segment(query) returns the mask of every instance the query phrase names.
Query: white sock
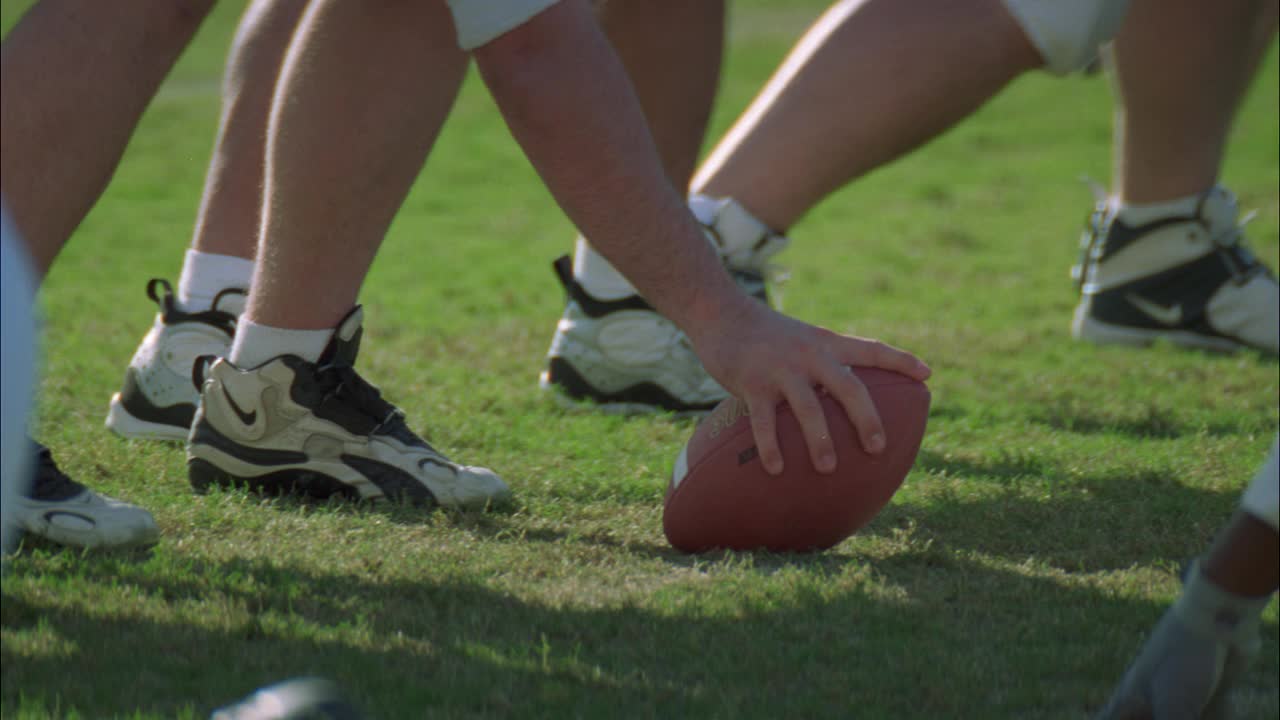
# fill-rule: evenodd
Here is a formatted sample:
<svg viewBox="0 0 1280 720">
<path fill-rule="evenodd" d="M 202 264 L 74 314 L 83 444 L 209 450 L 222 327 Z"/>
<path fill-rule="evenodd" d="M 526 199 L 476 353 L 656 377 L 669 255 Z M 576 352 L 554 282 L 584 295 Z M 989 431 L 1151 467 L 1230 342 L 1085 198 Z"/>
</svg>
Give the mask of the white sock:
<svg viewBox="0 0 1280 720">
<path fill-rule="evenodd" d="M 576 242 L 573 269 L 574 279 L 592 296 L 601 300 L 614 300 L 637 294 L 636 288 L 601 255 L 591 247 L 584 237 L 579 236 Z"/>
<path fill-rule="evenodd" d="M 1193 195 L 1157 203 L 1141 204 L 1124 204 L 1114 197 L 1110 200 L 1110 211 L 1113 218 L 1118 218 L 1127 226 L 1136 227 L 1169 217 L 1194 217 L 1202 199 L 1203 195 Z"/>
<path fill-rule="evenodd" d="M 312 363 L 316 363 L 333 335 L 333 329 L 309 330 L 283 329 L 259 324 L 242 318 L 237 325 L 234 341 L 228 358 L 233 365 L 243 369 L 255 368 L 283 355 L 293 355 Z"/>
<path fill-rule="evenodd" d="M 213 300 L 219 292 L 228 288 L 248 289 L 253 275 L 254 261 L 235 256 L 210 253 L 189 249 L 186 254 L 178 285 L 178 302 L 182 310 L 189 312 L 199 312 L 212 309 Z"/>
</svg>

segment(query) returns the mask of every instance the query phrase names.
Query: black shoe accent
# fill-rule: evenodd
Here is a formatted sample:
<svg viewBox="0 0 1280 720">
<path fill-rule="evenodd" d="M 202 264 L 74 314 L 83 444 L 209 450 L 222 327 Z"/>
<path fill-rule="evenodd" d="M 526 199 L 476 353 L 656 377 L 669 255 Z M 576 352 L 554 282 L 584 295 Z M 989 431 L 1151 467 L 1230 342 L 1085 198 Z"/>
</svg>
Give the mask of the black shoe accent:
<svg viewBox="0 0 1280 720">
<path fill-rule="evenodd" d="M 428 488 L 411 475 L 400 468 L 365 457 L 343 454 L 340 458 L 344 463 L 366 477 L 381 489 L 389 500 L 407 502 L 414 505 L 434 507 L 438 504 L 435 497 Z"/>
<path fill-rule="evenodd" d="M 289 392 L 294 402 L 312 411 L 316 416 L 334 423 L 356 435 L 381 435 L 394 438 L 407 446 L 421 447 L 438 452 L 406 425 L 403 412 L 382 397 L 379 389 L 362 378 L 354 368 L 363 331 L 358 315 L 362 309 L 357 306 L 343 319 L 315 365 L 294 356 L 286 356 L 282 359 L 296 375 Z"/>
<path fill-rule="evenodd" d="M 555 385 L 569 397 L 575 400 L 588 401 L 600 404 L 615 403 L 641 404 L 672 412 L 697 412 L 710 411 L 718 402 L 692 404 L 681 401 L 656 384 L 648 382 L 641 382 L 616 392 L 604 392 L 593 386 L 575 370 L 569 362 L 559 356 L 549 358 L 548 381 Z"/>
<path fill-rule="evenodd" d="M 1207 306 L 1213 295 L 1226 283 L 1236 281 L 1236 276 L 1221 252 L 1212 252 L 1190 262 L 1093 295 L 1090 307 L 1090 316 L 1104 323 L 1135 328 L 1165 331 L 1182 330 L 1210 336 L 1225 337 L 1208 323 Z M 1132 297 L 1172 310 L 1176 307 L 1181 314 L 1175 322 L 1162 322 L 1137 306 Z"/>
<path fill-rule="evenodd" d="M 163 323 L 169 325 L 186 322 L 201 322 L 219 329 L 233 337 L 237 319 L 234 314 L 215 309 L 193 313 L 189 313 L 178 309 L 172 291 L 172 287 L 165 279 L 153 278 L 147 283 L 147 296 L 159 306 Z M 246 294 L 242 289 L 228 288 L 218 293 L 214 301 L 214 309 L 223 297 L 232 294 Z M 158 288 L 163 291 L 157 295 Z"/>
<path fill-rule="evenodd" d="M 1194 215 L 1165 217 L 1137 227 L 1129 226 L 1116 217 L 1108 223 L 1110 208 L 1106 202 L 1098 203 L 1086 222 L 1086 229 L 1081 238 L 1079 260 L 1072 270 L 1072 276 L 1077 289 L 1081 289 L 1086 281 L 1089 264 L 1104 261 L 1132 244 L 1146 234 L 1157 231 L 1167 226 L 1194 222 L 1204 226 L 1201 210 L 1204 200 L 1203 198 Z"/>
<path fill-rule="evenodd" d="M 626 310 L 654 311 L 653 307 L 638 294 L 615 300 L 600 300 L 592 296 L 577 282 L 572 273 L 572 262 L 569 256 L 565 255 L 556 259 L 552 265 L 555 272 L 570 300 L 576 302 L 589 317 L 596 318 L 602 317 L 611 313 Z"/>
<path fill-rule="evenodd" d="M 30 450 L 35 456 L 32 483 L 26 494 L 28 498 L 41 501 L 56 502 L 68 500 L 85 491 L 86 487 L 67 476 L 58 466 L 52 456 L 51 452 L 46 446 L 28 439 Z"/>
<path fill-rule="evenodd" d="M 243 461 L 264 466 L 273 466 L 305 463 L 309 457 L 304 453 L 295 451 L 255 448 L 242 445 L 220 433 L 201 416 L 197 416 L 189 442 L 192 445 L 207 445 Z"/>
<path fill-rule="evenodd" d="M 276 496 L 292 495 L 322 499 L 328 499 L 335 496 L 355 500 L 360 498 L 356 490 L 326 475 L 303 469 L 287 469 L 248 478 L 236 477 L 199 458 L 189 458 L 188 463 L 188 478 L 194 490 L 202 495 L 213 487 L 236 488 L 242 487 L 253 491 Z"/>
<path fill-rule="evenodd" d="M 257 409 L 250 412 L 245 412 L 235 401 L 224 384 L 221 389 L 224 398 L 230 406 L 234 414 L 238 417 L 242 424 L 249 426 L 253 425 L 257 417 Z"/>
<path fill-rule="evenodd" d="M 553 261 L 552 266 L 555 273 L 570 300 L 577 303 L 590 318 L 599 318 L 611 313 L 626 310 L 657 311 L 639 295 L 633 295 L 615 300 L 600 300 L 589 294 L 572 275 L 572 261 L 568 255 L 563 255 Z M 769 300 L 765 278 L 759 273 L 740 269 L 726 268 L 738 286 L 753 297 L 768 305 Z"/>
<path fill-rule="evenodd" d="M 1112 221 L 1101 236 L 1100 249 L 1094 261 L 1105 261 L 1144 236 L 1168 226 L 1194 222 L 1202 224 L 1202 219 L 1197 215 L 1191 216 L 1178 216 L 1162 218 L 1133 228 L 1117 218 Z"/>
<path fill-rule="evenodd" d="M 121 404 L 128 413 L 134 417 L 149 422 L 187 428 L 191 425 L 195 412 L 195 405 L 191 403 L 181 403 L 164 407 L 156 406 L 146 397 L 138 383 L 136 369 L 130 366 L 126 371 L 123 389 L 120 393 Z"/>
</svg>

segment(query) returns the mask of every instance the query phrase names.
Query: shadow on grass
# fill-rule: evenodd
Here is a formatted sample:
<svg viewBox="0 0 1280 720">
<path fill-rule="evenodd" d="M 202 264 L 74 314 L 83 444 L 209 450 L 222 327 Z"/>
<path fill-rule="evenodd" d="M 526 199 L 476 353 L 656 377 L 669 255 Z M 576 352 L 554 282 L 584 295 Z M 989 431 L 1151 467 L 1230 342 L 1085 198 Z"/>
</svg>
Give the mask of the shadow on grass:
<svg viewBox="0 0 1280 720">
<path fill-rule="evenodd" d="M 1154 470 L 1098 474 L 1055 481 L 1061 471 L 1033 457 L 1012 455 L 987 461 L 947 457 L 922 449 L 916 467 L 932 473 L 944 474 L 960 482 L 930 495 L 925 503 L 892 503 L 864 532 L 883 534 L 910 530 L 946 547 L 973 550 L 1015 560 L 1032 559 L 1069 571 L 1118 570 L 1141 564 L 1180 562 L 1200 552 L 1218 528 L 1225 522 L 1240 498 L 1237 490 L 1208 490 L 1185 486 Z M 985 483 L 982 491 L 966 492 L 965 482 Z"/>
<path fill-rule="evenodd" d="M 999 570 L 930 551 L 893 557 L 877 570 L 878 580 L 834 596 L 811 587 L 711 593 L 696 578 L 672 582 L 638 605 L 579 607 L 525 601 L 471 582 L 412 582 L 317 572 L 246 559 L 205 566 L 181 577 L 151 574 L 131 566 L 93 565 L 52 569 L 54 585 L 89 583 L 136 594 L 138 611 L 106 614 L 41 593 L 4 597 L 3 708 L 15 709 L 19 698 L 95 717 L 149 713 L 168 718 L 194 708 L 198 715 L 270 681 L 305 673 L 328 676 L 341 682 L 376 717 L 1026 717 L 1080 718 L 1098 706 L 1161 608 L 1155 604 Z M 73 650 L 46 655 L 16 652 L 11 640 L 25 633 L 46 633 L 70 641 Z M 254 577 L 258 590 L 243 590 L 223 578 Z M 1267 661 L 1254 674 L 1272 688 Z"/>
<path fill-rule="evenodd" d="M 728 559 L 748 565 L 755 571 L 768 574 L 786 570 L 800 569 L 830 573 L 839 571 L 851 565 L 865 565 L 867 560 L 858 556 L 822 552 L 806 553 L 787 553 L 727 551 L 713 551 L 691 554 L 676 550 L 669 544 L 622 539 L 606 533 L 590 533 L 546 527 L 521 529 L 517 534 L 491 524 L 485 524 L 467 528 L 473 534 L 488 538 L 501 537 L 512 542 L 533 542 L 561 546 L 569 543 L 588 545 L 614 553 L 638 558 L 659 560 L 675 568 L 692 568 L 703 567 Z"/>
<path fill-rule="evenodd" d="M 1097 409 L 1084 408 L 1073 402 L 1042 403 L 1030 417 L 1031 421 L 1060 431 L 1091 435 L 1121 435 L 1136 439 L 1167 439 L 1204 434 L 1214 437 L 1231 437 L 1256 429 L 1256 424 L 1243 417 L 1234 422 L 1217 422 L 1205 424 L 1194 424 L 1180 421 L 1169 410 L 1150 405 L 1129 416 L 1119 416 Z"/>
<path fill-rule="evenodd" d="M 1127 569 L 1135 565 L 1178 564 L 1199 553 L 1229 516 L 1240 498 L 1236 490 L 1208 490 L 1186 486 L 1151 468 L 1066 477 L 1060 467 L 1031 455 L 1010 454 L 979 460 L 941 454 L 922 448 L 916 468 L 957 481 L 917 503 L 893 502 L 860 533 L 887 536 L 908 532 L 946 548 L 972 550 L 1016 561 L 1029 559 L 1072 572 Z M 798 568 L 831 571 L 866 561 L 856 555 L 828 553 L 796 554 L 710 552 L 691 556 L 675 550 L 665 543 L 621 538 L 604 531 L 593 533 L 555 527 L 522 528 L 516 533 L 498 516 L 466 515 L 456 524 L 479 537 L 551 544 L 578 543 L 688 569 L 734 556 L 762 572 Z M 968 483 L 981 491 L 966 492 Z"/>
</svg>

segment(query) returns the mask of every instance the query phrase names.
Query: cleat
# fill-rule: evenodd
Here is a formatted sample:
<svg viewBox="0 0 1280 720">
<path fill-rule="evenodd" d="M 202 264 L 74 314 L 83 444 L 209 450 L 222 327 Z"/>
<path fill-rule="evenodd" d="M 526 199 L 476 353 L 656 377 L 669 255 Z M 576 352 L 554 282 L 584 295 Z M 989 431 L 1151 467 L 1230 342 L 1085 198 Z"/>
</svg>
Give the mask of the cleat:
<svg viewBox="0 0 1280 720">
<path fill-rule="evenodd" d="M 112 396 L 105 426 L 123 437 L 137 439 L 186 440 L 200 395 L 192 381 L 193 367 L 197 358 L 207 355 L 221 356 L 229 352 L 237 318 L 244 308 L 245 292 L 235 288 L 223 290 L 216 297 L 211 310 L 189 314 L 177 308 L 170 285 L 162 279 L 153 279 L 148 283 L 147 294 L 160 308 L 153 326 L 136 351 L 126 372 L 122 390 Z"/>
<path fill-rule="evenodd" d="M 1081 242 L 1081 260 L 1072 272 L 1082 296 L 1073 319 L 1073 337 L 1100 344 L 1148 345 L 1161 339 L 1186 347 L 1225 352 L 1251 348 L 1275 355 L 1280 345 L 1280 288 L 1273 273 L 1257 260 L 1245 243 L 1241 224 L 1236 223 L 1236 201 L 1223 187 L 1206 192 L 1194 216 L 1166 218 L 1133 228 L 1112 217 L 1104 203 L 1099 205 Z"/>
<path fill-rule="evenodd" d="M 57 467 L 48 448 L 35 443 L 30 443 L 36 455 L 35 474 L 30 492 L 16 499 L 13 519 L 18 528 L 28 533 L 65 546 L 80 548 L 118 548 L 150 545 L 158 541 L 159 531 L 153 516 L 145 509 L 95 492 L 70 478 Z"/>
<path fill-rule="evenodd" d="M 358 306 L 340 323 L 322 357 L 314 364 L 292 355 L 280 356 L 256 368 L 238 368 L 225 359 L 216 359 L 206 370 L 202 361 L 194 371 L 201 386 L 201 397 L 187 446 L 189 480 L 199 493 L 213 486 L 242 486 L 275 494 L 289 493 L 324 499 L 334 495 L 363 500 L 389 499 L 427 506 L 479 509 L 510 499 L 510 490 L 492 470 L 455 464 L 408 428 L 403 414 L 353 369 L 362 331 L 362 311 Z"/>
<path fill-rule="evenodd" d="M 552 264 L 569 300 L 559 322 L 548 353 L 547 366 L 538 383 L 560 403 L 573 408 L 587 401 L 597 410 L 612 414 L 671 412 L 679 414 L 704 414 L 727 397 L 727 393 L 705 370 L 684 333 L 637 294 L 609 301 L 593 297 L 573 276 L 571 260 L 565 255 Z M 769 260 L 790 241 L 769 230 L 732 201 L 695 197 L 690 204 L 726 267 L 743 291 L 768 304 L 767 281 L 773 275 Z"/>
</svg>

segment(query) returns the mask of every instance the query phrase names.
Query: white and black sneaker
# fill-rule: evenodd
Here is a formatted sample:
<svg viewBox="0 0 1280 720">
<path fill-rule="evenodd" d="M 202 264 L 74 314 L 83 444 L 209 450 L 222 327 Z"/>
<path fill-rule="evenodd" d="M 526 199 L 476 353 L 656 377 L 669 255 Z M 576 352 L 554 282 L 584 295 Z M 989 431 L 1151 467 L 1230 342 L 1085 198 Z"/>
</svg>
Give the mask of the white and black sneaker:
<svg viewBox="0 0 1280 720">
<path fill-rule="evenodd" d="M 705 413 L 728 396 L 725 390 L 707 373 L 684 333 L 637 294 L 607 301 L 592 296 L 573 276 L 571 259 L 564 255 L 552 265 L 567 295 L 567 303 L 548 352 L 547 369 L 540 375 L 540 387 L 571 403 L 590 402 L 601 412 L 624 414 L 655 412 Z M 730 273 L 745 292 L 768 303 L 767 281 L 771 272 L 770 259 L 787 245 L 788 239 L 769 230 L 732 200 L 692 199 L 691 207 Z"/>
<path fill-rule="evenodd" d="M 390 499 L 423 505 L 478 509 L 509 499 L 510 490 L 492 470 L 455 464 L 409 429 L 400 410 L 382 398 L 379 390 L 359 376 L 353 367 L 362 333 L 362 311 L 358 306 L 340 323 L 319 361 L 314 364 L 292 355 L 281 356 L 253 369 L 241 369 L 222 358 L 196 370 L 203 390 L 187 446 L 189 480 L 198 492 L 213 486 L 243 486 L 272 493 L 294 493 L 323 499 L 335 495 L 358 499 Z"/>
<path fill-rule="evenodd" d="M 120 548 L 154 544 L 159 536 L 158 526 L 151 514 L 141 507 L 94 492 L 67 476 L 56 464 L 48 448 L 33 442 L 29 444 L 36 457 L 34 478 L 29 491 L 15 500 L 15 510 L 11 516 L 18 527 L 25 532 L 62 545 L 79 548 Z"/>
<path fill-rule="evenodd" d="M 1276 355 L 1280 341 L 1280 288 L 1273 273 L 1258 261 L 1245 243 L 1233 195 L 1221 187 L 1206 193 L 1194 215 L 1163 218 L 1134 228 L 1124 223 L 1100 203 L 1081 242 L 1081 260 L 1073 272 L 1082 296 L 1072 324 L 1073 337 L 1101 344 L 1146 345 L 1162 339 L 1184 346 L 1219 351 L 1253 348 Z"/>
<path fill-rule="evenodd" d="M 160 307 L 153 326 L 136 351 L 125 374 L 123 389 L 112 396 L 106 426 L 121 436 L 138 439 L 186 440 L 200 395 L 191 379 L 196 358 L 209 355 L 226 356 L 233 338 L 236 320 L 244 308 L 246 296 L 244 290 L 232 288 L 221 291 L 215 298 L 211 310 L 200 312 L 185 312 L 178 308 L 169 283 L 161 279 L 152 279 L 147 286 L 147 294 Z"/>
</svg>

